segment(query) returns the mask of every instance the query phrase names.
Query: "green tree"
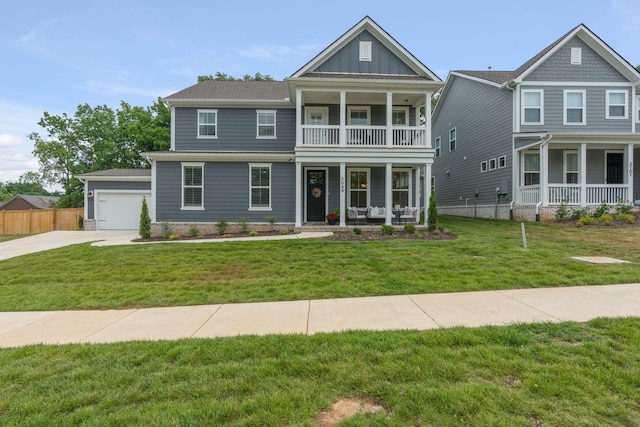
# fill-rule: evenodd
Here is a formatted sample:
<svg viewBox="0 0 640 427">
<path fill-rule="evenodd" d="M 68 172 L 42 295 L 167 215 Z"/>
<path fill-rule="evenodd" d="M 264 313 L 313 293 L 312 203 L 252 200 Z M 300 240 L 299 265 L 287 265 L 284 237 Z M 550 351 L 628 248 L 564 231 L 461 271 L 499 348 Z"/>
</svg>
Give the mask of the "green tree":
<svg viewBox="0 0 640 427">
<path fill-rule="evenodd" d="M 275 81 L 270 75 L 264 75 L 260 73 L 256 73 L 252 76 L 248 74 L 243 75 L 242 78 L 236 78 L 228 74 L 217 71 L 215 75 L 202 75 L 198 76 L 197 81 L 200 82 L 208 80 L 227 81 L 239 81 L 237 80 L 246 81 Z"/>
<path fill-rule="evenodd" d="M 143 197 L 140 217 L 139 228 L 139 233 L 142 238 L 147 239 L 151 238 L 151 221 L 148 208 L 147 202 L 145 197 Z"/>
<path fill-rule="evenodd" d="M 436 206 L 435 190 L 432 188 L 429 202 L 428 211 L 427 225 L 429 230 L 433 230 L 437 229 L 438 218 L 438 214 Z"/>
</svg>

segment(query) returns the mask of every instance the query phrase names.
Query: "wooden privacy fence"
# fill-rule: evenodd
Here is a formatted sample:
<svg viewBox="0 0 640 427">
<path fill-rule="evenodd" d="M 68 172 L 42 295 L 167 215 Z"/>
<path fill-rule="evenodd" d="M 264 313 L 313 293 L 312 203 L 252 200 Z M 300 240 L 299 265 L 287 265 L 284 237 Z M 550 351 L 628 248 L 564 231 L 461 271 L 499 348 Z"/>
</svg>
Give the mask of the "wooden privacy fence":
<svg viewBox="0 0 640 427">
<path fill-rule="evenodd" d="M 39 233 L 57 230 L 78 230 L 78 218 L 84 214 L 83 208 L 72 208 L 70 209 L 43 209 L 21 210 L 0 210 L 0 234 L 5 235 L 11 235 Z"/>
</svg>

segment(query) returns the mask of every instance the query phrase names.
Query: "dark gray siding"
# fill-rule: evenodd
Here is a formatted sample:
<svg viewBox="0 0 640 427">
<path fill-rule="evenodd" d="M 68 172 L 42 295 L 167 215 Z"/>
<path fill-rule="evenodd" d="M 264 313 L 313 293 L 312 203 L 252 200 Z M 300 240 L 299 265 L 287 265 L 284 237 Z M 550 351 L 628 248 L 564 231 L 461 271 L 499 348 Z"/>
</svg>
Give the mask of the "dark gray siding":
<svg viewBox="0 0 640 427">
<path fill-rule="evenodd" d="M 88 191 L 103 190 L 151 190 L 151 182 L 133 182 L 111 181 L 88 181 Z M 87 219 L 95 219 L 94 206 L 93 199 L 89 199 L 87 216 Z"/>
<path fill-rule="evenodd" d="M 217 151 L 221 150 L 246 151 L 293 151 L 295 144 L 295 109 L 278 109 L 276 115 L 276 139 L 257 139 L 257 108 L 218 108 L 217 126 L 218 139 L 197 139 L 197 114 L 198 108 L 175 108 L 175 151 Z M 273 110 L 268 107 L 264 110 Z"/>
<path fill-rule="evenodd" d="M 587 150 L 586 154 L 587 160 L 586 176 L 587 184 L 605 184 L 605 155 L 604 150 Z"/>
<path fill-rule="evenodd" d="M 581 39 L 574 37 L 561 48 L 553 55 L 526 77 L 525 81 L 561 81 L 600 82 L 627 82 L 627 80 L 613 67 L 585 43 Z M 578 47 L 582 48 L 582 63 L 578 65 L 571 64 L 571 47 Z"/>
<path fill-rule="evenodd" d="M 235 223 L 241 218 L 246 218 L 251 222 L 267 222 L 267 217 L 275 216 L 278 222 L 293 222 L 295 218 L 295 165 L 291 163 L 271 163 L 271 211 L 249 211 L 249 163 L 213 162 L 206 162 L 204 169 L 204 210 L 181 210 L 181 190 L 182 168 L 181 162 L 157 162 L 156 202 L 156 218 L 159 222 L 167 220 L 178 222 L 215 222 L 222 218 Z"/>
<path fill-rule="evenodd" d="M 585 87 L 573 86 L 569 87 L 557 86 L 527 86 L 522 89 L 544 89 L 544 125 L 521 125 L 521 132 L 563 131 L 568 132 L 604 132 L 608 131 L 617 132 L 631 132 L 632 126 L 631 102 L 632 96 L 628 87 Z M 573 90 L 586 90 L 586 125 L 564 125 L 564 89 Z M 606 90 L 627 91 L 627 103 L 628 119 L 606 119 Z"/>
<path fill-rule="evenodd" d="M 564 150 L 550 149 L 549 148 L 548 153 L 549 177 L 548 182 L 561 184 L 564 180 L 563 173 L 563 166 Z"/>
<path fill-rule="evenodd" d="M 367 31 L 363 31 L 362 33 L 319 66 L 313 71 L 320 72 L 363 73 L 384 74 L 407 75 L 416 75 L 416 73 L 388 49 L 377 40 L 372 34 Z M 372 61 L 359 61 L 359 41 L 372 41 Z"/>
<path fill-rule="evenodd" d="M 637 171 L 634 172 L 633 181 L 634 188 L 633 195 L 633 200 L 639 200 L 640 198 L 640 173 Z M 634 165 L 640 165 L 640 150 L 636 149 L 634 151 Z"/>
<path fill-rule="evenodd" d="M 435 178 L 436 200 L 439 205 L 444 206 L 471 205 L 475 202 L 482 204 L 496 203 L 496 187 L 507 187 L 508 199 L 512 199 L 511 188 L 512 148 L 512 94 L 489 85 L 454 76 L 450 81 L 445 98 L 441 98 L 437 113 L 434 117 L 432 132 L 432 144 L 437 137 L 441 137 L 441 155 L 434 160 L 433 174 Z M 481 162 L 499 158 L 506 155 L 506 167 L 480 173 Z M 457 138 L 455 151 L 449 152 L 449 131 L 456 127 Z"/>
</svg>

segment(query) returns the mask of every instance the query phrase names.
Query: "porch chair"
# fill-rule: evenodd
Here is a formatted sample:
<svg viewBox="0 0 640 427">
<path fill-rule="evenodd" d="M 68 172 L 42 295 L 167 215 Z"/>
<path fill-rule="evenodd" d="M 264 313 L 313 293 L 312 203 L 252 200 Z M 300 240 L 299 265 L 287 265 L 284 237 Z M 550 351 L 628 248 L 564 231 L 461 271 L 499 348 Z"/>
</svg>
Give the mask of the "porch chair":
<svg viewBox="0 0 640 427">
<path fill-rule="evenodd" d="M 355 222 L 357 225 L 362 219 L 365 223 L 367 219 L 367 218 L 366 214 L 360 214 L 356 207 L 349 207 L 347 211 L 347 217 L 351 222 Z"/>
<path fill-rule="evenodd" d="M 418 222 L 416 220 L 416 216 L 418 209 L 415 207 L 407 207 L 404 212 L 404 213 L 400 215 L 400 222 L 405 224 L 409 221 L 414 223 Z"/>
</svg>

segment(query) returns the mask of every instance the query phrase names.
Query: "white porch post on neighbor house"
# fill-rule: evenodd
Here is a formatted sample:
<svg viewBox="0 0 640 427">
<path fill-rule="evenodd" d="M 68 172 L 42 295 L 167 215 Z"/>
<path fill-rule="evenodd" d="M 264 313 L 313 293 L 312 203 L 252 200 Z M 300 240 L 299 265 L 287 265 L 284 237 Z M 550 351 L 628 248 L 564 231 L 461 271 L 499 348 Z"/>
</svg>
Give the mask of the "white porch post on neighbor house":
<svg viewBox="0 0 640 427">
<path fill-rule="evenodd" d="M 392 163 L 386 163 L 385 176 L 385 225 L 392 225 L 392 210 L 393 206 L 392 195 Z"/>
<path fill-rule="evenodd" d="M 340 221 L 339 226 L 342 227 L 346 226 L 346 221 L 347 213 L 345 209 L 346 205 L 346 163 L 342 162 L 341 161 L 339 169 L 340 176 L 339 181 L 340 191 L 340 199 L 339 203 L 340 211 L 340 218 L 339 216 Z"/>
<path fill-rule="evenodd" d="M 424 198 L 423 196 L 424 203 L 423 207 L 424 217 L 424 225 L 428 224 L 428 207 L 430 202 L 431 192 L 431 164 L 425 164 L 424 188 Z M 419 221 L 419 212 L 417 218 Z"/>
<path fill-rule="evenodd" d="M 392 118 L 393 99 L 392 101 L 393 94 L 391 92 L 387 92 L 386 97 L 386 147 L 393 147 L 393 137 Z"/>
<path fill-rule="evenodd" d="M 341 90 L 340 95 L 340 112 L 339 135 L 339 146 L 346 146 L 346 92 Z"/>
<path fill-rule="evenodd" d="M 634 148 L 634 144 L 628 144 L 625 148 L 625 156 L 627 167 L 626 179 L 625 180 L 627 183 L 627 199 L 626 201 L 632 204 L 634 203 L 633 190 L 633 168 Z"/>
<path fill-rule="evenodd" d="M 586 169 L 587 162 L 586 159 L 586 151 L 587 143 L 581 143 L 578 148 L 579 167 L 579 171 L 578 175 L 579 177 L 580 193 L 580 206 L 587 206 L 587 199 L 586 174 L 587 176 Z"/>
<path fill-rule="evenodd" d="M 302 199 L 302 182 L 303 178 L 302 173 L 302 165 L 300 162 L 296 162 L 295 165 L 295 227 L 301 227 L 302 211 L 303 202 Z"/>
<path fill-rule="evenodd" d="M 520 188 L 520 174 L 521 156 L 522 158 L 521 152 L 515 149 L 515 142 L 513 143 L 512 160 L 512 175 L 513 195 L 514 193 L 513 199 L 516 204 L 520 204 L 522 199 Z"/>
<path fill-rule="evenodd" d="M 426 148 L 432 148 L 431 133 L 431 107 L 432 93 L 427 91 L 425 102 L 425 114 L 424 112 L 425 120 L 425 144 Z M 420 124 L 416 121 L 416 126 Z M 418 110 L 418 117 L 419 115 L 419 107 Z"/>
<path fill-rule="evenodd" d="M 302 114 L 302 93 L 300 89 L 296 89 L 296 145 L 303 145 L 302 126 L 303 121 Z"/>
<path fill-rule="evenodd" d="M 415 169 L 414 168 L 415 174 L 414 190 L 415 194 L 414 201 L 413 207 L 414 206 L 419 209 L 420 205 L 420 178 L 421 168 L 419 167 Z"/>
<path fill-rule="evenodd" d="M 542 206 L 548 206 L 548 147 L 548 143 L 542 143 L 540 149 L 540 201 L 542 202 Z"/>
</svg>

